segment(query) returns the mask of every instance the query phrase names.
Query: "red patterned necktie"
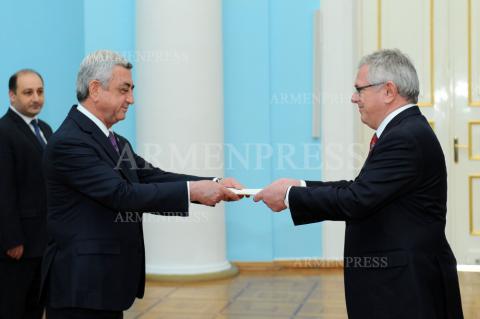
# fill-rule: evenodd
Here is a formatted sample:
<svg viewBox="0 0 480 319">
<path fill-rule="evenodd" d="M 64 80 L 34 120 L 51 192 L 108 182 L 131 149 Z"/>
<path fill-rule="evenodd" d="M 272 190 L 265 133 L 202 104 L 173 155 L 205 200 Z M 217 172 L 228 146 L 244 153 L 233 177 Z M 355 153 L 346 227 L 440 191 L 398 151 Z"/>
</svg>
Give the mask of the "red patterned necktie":
<svg viewBox="0 0 480 319">
<path fill-rule="evenodd" d="M 376 132 L 372 137 L 370 143 L 370 147 L 369 154 L 372 151 L 378 140 L 378 138 L 376 134 Z"/>
</svg>

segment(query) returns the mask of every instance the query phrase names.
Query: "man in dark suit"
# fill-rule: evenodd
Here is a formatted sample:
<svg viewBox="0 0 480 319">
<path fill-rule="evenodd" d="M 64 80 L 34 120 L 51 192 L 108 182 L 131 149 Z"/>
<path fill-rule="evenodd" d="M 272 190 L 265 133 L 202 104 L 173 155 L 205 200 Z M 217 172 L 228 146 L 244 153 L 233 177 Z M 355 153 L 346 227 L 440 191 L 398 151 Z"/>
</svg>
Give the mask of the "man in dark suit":
<svg viewBox="0 0 480 319">
<path fill-rule="evenodd" d="M 42 157 L 45 146 L 53 131 L 47 124 L 37 118 L 44 104 L 44 84 L 41 75 L 33 70 L 24 69 L 17 72 L 9 78 L 9 87 L 10 107 L 7 112 L 0 120 L 0 168 L 1 172 L 0 187 L 0 319 L 20 319 L 25 318 L 40 319 L 43 312 L 43 307 L 38 300 L 40 281 L 41 260 L 46 244 L 46 214 L 47 208 L 45 183 L 42 172 Z"/>
<path fill-rule="evenodd" d="M 80 66 L 77 79 L 77 97 L 80 104 L 73 107 L 65 120 L 49 142 L 44 159 L 44 169 L 47 181 L 48 207 L 48 230 L 51 237 L 44 260 L 43 274 L 46 290 L 48 319 L 67 318 L 123 318 L 122 311 L 130 307 L 136 297 L 140 298 L 144 295 L 145 275 L 145 257 L 141 217 L 143 212 L 154 212 L 187 216 L 190 201 L 212 206 L 222 200 L 238 200 L 240 197 L 225 187 L 242 187 L 233 179 L 224 179 L 218 182 L 208 178 L 171 173 L 155 168 L 134 152 L 126 139 L 110 130 L 114 124 L 124 119 L 129 105 L 133 103 L 133 83 L 131 73 L 132 65 L 120 55 L 110 51 L 97 51 L 86 57 Z"/>
<path fill-rule="evenodd" d="M 444 155 L 436 136 L 417 106 L 419 83 L 416 71 L 409 59 L 398 50 L 381 50 L 363 58 L 358 70 L 352 102 L 358 105 L 362 122 L 376 131 L 371 143 L 370 152 L 362 169 L 354 181 L 319 182 L 284 179 L 274 182 L 255 197 L 255 201 L 262 200 L 275 212 L 289 207 L 295 226 L 328 220 L 346 221 L 344 265 L 346 302 L 349 318 L 454 319 L 463 318 L 455 258 L 445 236 L 447 189 L 447 177 Z"/>
</svg>

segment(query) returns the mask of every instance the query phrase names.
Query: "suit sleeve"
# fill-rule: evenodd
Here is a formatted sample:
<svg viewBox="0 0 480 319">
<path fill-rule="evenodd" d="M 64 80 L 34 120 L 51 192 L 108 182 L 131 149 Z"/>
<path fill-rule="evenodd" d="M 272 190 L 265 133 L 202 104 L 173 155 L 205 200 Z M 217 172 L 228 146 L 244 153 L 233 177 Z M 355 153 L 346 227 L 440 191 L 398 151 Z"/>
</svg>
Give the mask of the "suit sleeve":
<svg viewBox="0 0 480 319">
<path fill-rule="evenodd" d="M 327 186 L 338 187 L 345 187 L 354 182 L 352 181 L 343 180 L 341 181 L 330 181 L 326 182 L 318 181 L 306 181 L 307 187 L 323 187 Z"/>
<path fill-rule="evenodd" d="M 187 182 L 187 181 L 210 180 L 214 177 L 202 177 L 190 175 L 176 173 L 164 171 L 154 166 L 143 158 L 132 151 L 136 164 L 137 170 L 136 170 L 139 180 L 143 183 L 159 183 L 181 181 Z M 124 143 L 132 150 L 130 143 L 124 139 Z"/>
<path fill-rule="evenodd" d="M 0 242 L 2 253 L 24 243 L 24 236 L 21 221 L 19 214 L 19 207 L 16 206 L 17 198 L 16 184 L 15 167 L 15 163 L 14 152 L 10 141 L 6 132 L 0 132 L 0 165 L 2 172 L 0 180 Z"/>
<path fill-rule="evenodd" d="M 376 145 L 375 151 L 365 165 L 360 175 L 351 183 L 327 185 L 323 187 L 292 187 L 289 195 L 290 211 L 295 225 L 305 224 L 327 220 L 362 220 L 377 211 L 381 207 L 393 201 L 404 193 L 409 192 L 414 188 L 421 172 L 422 159 L 421 150 L 418 146 L 413 136 L 395 133 Z"/>
<path fill-rule="evenodd" d="M 161 183 L 131 183 L 124 179 L 106 162 L 98 155 L 93 147 L 87 143 L 80 140 L 70 140 L 58 142 L 47 149 L 46 155 L 44 159 L 45 171 L 48 181 L 57 181 L 114 210 L 129 211 L 188 212 L 188 201 L 187 186 L 185 182 L 173 181 Z"/>
</svg>

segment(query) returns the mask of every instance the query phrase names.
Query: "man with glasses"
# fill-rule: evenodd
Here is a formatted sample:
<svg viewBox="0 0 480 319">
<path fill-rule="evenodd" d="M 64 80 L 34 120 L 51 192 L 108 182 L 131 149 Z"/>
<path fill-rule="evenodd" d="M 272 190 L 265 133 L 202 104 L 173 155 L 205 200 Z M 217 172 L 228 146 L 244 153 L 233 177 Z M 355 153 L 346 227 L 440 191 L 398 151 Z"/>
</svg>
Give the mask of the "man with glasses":
<svg viewBox="0 0 480 319">
<path fill-rule="evenodd" d="M 379 318 L 395 318 L 454 319 L 463 318 L 455 258 L 445 236 L 447 188 L 447 178 L 445 160 L 440 144 L 427 121 L 418 108 L 419 83 L 416 71 L 410 60 L 398 50 L 382 50 L 364 57 L 360 62 L 355 84 L 356 91 L 350 100 L 358 106 L 362 122 L 376 131 L 370 144 L 370 152 L 362 169 L 354 181 L 340 181 L 328 182 L 282 179 L 273 183 L 255 196 L 256 201 L 262 200 L 275 212 L 289 207 L 295 225 L 334 220 L 346 222 L 344 261 L 345 287 L 347 308 L 350 319 Z"/>
</svg>

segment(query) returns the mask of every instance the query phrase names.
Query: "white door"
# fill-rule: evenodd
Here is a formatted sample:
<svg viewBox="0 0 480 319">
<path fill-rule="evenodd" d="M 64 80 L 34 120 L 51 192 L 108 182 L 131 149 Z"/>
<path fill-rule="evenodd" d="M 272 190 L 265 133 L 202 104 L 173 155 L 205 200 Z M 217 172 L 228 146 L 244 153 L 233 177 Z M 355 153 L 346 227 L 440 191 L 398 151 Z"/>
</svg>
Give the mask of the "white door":
<svg viewBox="0 0 480 319">
<path fill-rule="evenodd" d="M 455 213 L 453 234 L 457 259 L 466 264 L 480 264 L 480 19 L 480 0 L 458 0 L 449 2 L 451 51 L 450 56 L 452 68 L 451 77 L 452 93 L 452 115 L 450 121 L 450 146 L 452 150 L 450 158 L 450 212 Z"/>
<path fill-rule="evenodd" d="M 458 260 L 459 264 L 480 264 L 480 19 L 480 0 L 360 0 L 358 8 L 358 58 L 381 48 L 398 48 L 409 55 L 416 67 L 419 76 L 421 92 L 419 98 L 419 106 L 438 136 L 446 157 L 449 180 L 449 190 L 447 224 L 447 236 Z M 364 144 L 367 145 L 372 134 L 371 130 L 364 126 L 361 130 Z M 454 138 L 457 142 L 454 150 Z"/>
</svg>

